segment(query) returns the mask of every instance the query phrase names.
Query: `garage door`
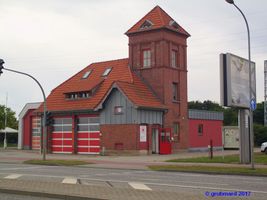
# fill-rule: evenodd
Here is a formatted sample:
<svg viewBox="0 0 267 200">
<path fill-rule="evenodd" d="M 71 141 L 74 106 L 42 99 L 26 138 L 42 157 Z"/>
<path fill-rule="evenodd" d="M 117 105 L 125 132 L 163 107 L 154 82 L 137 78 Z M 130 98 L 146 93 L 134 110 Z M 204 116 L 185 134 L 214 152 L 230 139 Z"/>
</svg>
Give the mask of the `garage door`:
<svg viewBox="0 0 267 200">
<path fill-rule="evenodd" d="M 72 153 L 72 118 L 55 118 L 54 121 L 52 136 L 52 145 L 51 147 L 52 153 Z"/>
<path fill-rule="evenodd" d="M 32 150 L 40 150 L 41 133 L 41 118 L 36 116 L 34 117 L 32 117 Z"/>
<path fill-rule="evenodd" d="M 79 117 L 78 119 L 78 123 L 77 128 L 78 126 L 77 141 L 77 153 L 80 154 L 99 154 L 100 150 L 100 138 L 99 140 L 100 134 L 99 121 L 99 117 Z"/>
</svg>

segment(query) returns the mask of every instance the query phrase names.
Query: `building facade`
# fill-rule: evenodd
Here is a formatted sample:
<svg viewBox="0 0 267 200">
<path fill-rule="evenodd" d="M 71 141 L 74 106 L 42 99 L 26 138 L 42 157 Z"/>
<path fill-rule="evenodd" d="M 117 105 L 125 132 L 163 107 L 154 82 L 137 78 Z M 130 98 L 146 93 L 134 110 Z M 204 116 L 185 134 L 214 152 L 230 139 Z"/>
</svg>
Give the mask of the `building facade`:
<svg viewBox="0 0 267 200">
<path fill-rule="evenodd" d="M 47 98 L 47 107 L 53 118 L 54 122 L 48 126 L 48 150 L 53 153 L 66 153 L 93 154 L 118 152 L 139 153 L 156 153 L 167 154 L 189 147 L 189 140 L 187 96 L 187 39 L 190 35 L 173 19 L 163 10 L 157 5 L 125 33 L 129 39 L 129 58 L 92 63 L 54 89 Z M 40 115 L 31 124 L 32 128 L 40 120 L 43 106 L 34 111 Z"/>
</svg>

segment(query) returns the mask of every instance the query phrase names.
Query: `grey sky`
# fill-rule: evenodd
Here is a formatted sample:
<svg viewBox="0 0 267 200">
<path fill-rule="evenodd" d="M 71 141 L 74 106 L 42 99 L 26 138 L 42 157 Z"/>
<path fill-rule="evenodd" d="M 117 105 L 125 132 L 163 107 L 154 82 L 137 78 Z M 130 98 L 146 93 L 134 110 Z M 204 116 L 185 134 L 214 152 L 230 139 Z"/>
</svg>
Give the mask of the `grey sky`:
<svg viewBox="0 0 267 200">
<path fill-rule="evenodd" d="M 0 0 L 0 23 L 1 27 L 0 38 L 0 57 L 6 61 L 5 67 L 19 70 L 30 73 L 38 79 L 44 87 L 47 96 L 52 89 L 83 68 L 93 62 L 128 57 L 128 38 L 124 34 L 128 29 L 155 6 L 159 5 L 173 18 L 192 35 L 188 40 L 188 92 L 189 100 L 204 100 L 208 99 L 219 102 L 220 96 L 219 73 L 219 54 L 229 52 L 247 58 L 247 38 L 244 20 L 234 7 L 221 0 L 101 0 Z M 235 0 L 236 4 L 241 8 L 247 17 L 251 30 L 252 60 L 256 62 L 257 74 L 257 101 L 263 101 L 263 63 L 267 58 L 267 0 Z M 26 77 L 5 71 L 0 78 L 0 104 L 5 104 L 5 95 L 7 91 L 9 98 L 8 105 L 19 114 L 26 102 L 33 102 L 42 101 L 41 93 L 38 87 L 33 81 Z"/>
</svg>

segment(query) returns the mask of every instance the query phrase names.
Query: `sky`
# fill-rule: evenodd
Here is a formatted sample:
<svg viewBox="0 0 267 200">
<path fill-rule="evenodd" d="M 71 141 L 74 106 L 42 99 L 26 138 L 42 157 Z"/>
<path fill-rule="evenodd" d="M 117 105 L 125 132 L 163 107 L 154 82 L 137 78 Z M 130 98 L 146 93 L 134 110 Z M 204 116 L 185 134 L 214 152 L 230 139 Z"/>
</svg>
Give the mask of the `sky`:
<svg viewBox="0 0 267 200">
<path fill-rule="evenodd" d="M 34 76 L 42 85 L 48 97 L 52 89 L 91 63 L 128 57 L 128 38 L 124 33 L 133 25 L 153 8 L 158 5 L 163 9 L 187 31 L 192 35 L 188 40 L 188 101 L 209 100 L 220 103 L 219 54 L 229 52 L 244 58 L 248 58 L 247 39 L 247 33 L 244 20 L 235 7 L 221 0 L 108 0 L 0 0 L 0 58 L 4 59 L 5 63 L 4 67 L 26 72 Z M 264 101 L 264 60 L 267 60 L 267 0 L 235 0 L 235 3 L 239 6 L 246 16 L 250 27 L 251 37 L 251 47 L 252 61 L 256 62 L 257 94 L 257 102 Z M 42 94 L 37 84 L 27 77 L 5 71 L 0 77 L 0 104 L 6 104 L 6 94 L 8 94 L 8 106 L 18 115 L 26 103 L 43 101 Z"/>
</svg>

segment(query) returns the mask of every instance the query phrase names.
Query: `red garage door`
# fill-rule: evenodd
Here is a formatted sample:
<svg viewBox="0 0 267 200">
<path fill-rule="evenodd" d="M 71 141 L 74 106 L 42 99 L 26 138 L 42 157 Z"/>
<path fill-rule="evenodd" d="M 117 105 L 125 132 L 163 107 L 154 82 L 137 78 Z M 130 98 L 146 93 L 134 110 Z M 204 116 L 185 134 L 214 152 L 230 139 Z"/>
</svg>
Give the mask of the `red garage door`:
<svg viewBox="0 0 267 200">
<path fill-rule="evenodd" d="M 78 124 L 77 143 L 77 153 L 80 154 L 99 154 L 100 150 L 100 142 L 99 135 L 100 137 L 99 124 L 99 117 L 79 117 L 78 120 Z"/>
<path fill-rule="evenodd" d="M 52 136 L 52 153 L 72 153 L 72 118 L 55 118 L 54 121 Z"/>
<path fill-rule="evenodd" d="M 41 118 L 36 116 L 34 117 L 32 117 L 32 150 L 40 150 L 41 128 Z"/>
</svg>

